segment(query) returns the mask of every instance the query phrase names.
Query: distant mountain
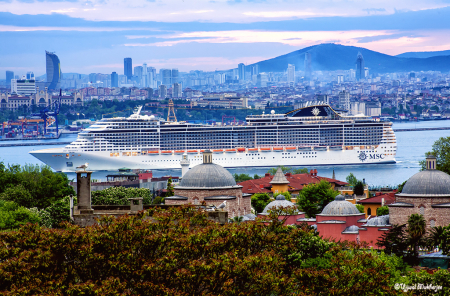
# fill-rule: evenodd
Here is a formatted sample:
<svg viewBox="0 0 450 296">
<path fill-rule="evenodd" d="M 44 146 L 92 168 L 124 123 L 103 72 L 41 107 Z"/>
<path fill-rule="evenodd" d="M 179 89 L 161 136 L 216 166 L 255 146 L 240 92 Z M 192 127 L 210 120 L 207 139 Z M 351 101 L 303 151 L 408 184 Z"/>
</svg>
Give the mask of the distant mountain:
<svg viewBox="0 0 450 296">
<path fill-rule="evenodd" d="M 446 50 L 445 51 L 441 51 L 421 52 L 408 52 L 397 55 L 396 56 L 396 57 L 409 58 L 426 58 L 438 56 L 449 56 L 450 54 L 450 50 Z"/>
<path fill-rule="evenodd" d="M 361 52 L 364 58 L 365 66 L 369 68 L 371 73 L 403 72 L 414 71 L 429 71 L 429 70 L 446 72 L 450 70 L 450 56 L 437 56 L 426 58 L 408 58 L 392 56 L 363 48 L 336 44 L 321 44 L 302 49 L 280 56 L 270 59 L 258 62 L 247 66 L 249 68 L 258 63 L 260 72 L 281 72 L 287 69 L 288 64 L 294 64 L 297 70 L 304 70 L 304 61 L 306 51 L 311 54 L 313 71 L 322 70 L 330 70 L 328 71 L 355 69 L 356 59 L 358 52 Z"/>
</svg>

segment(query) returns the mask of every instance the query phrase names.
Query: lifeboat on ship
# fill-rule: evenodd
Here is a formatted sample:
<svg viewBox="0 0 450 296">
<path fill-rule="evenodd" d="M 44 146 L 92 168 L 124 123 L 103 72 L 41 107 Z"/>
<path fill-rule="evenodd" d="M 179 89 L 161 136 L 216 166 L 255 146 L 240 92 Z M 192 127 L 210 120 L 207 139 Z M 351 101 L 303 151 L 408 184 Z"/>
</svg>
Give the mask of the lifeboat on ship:
<svg viewBox="0 0 450 296">
<path fill-rule="evenodd" d="M 225 152 L 228 153 L 232 153 L 236 152 L 236 149 L 225 149 Z"/>
<path fill-rule="evenodd" d="M 161 151 L 161 154 L 171 154 L 174 152 L 170 150 L 167 151 Z"/>
<path fill-rule="evenodd" d="M 198 150 L 188 150 L 187 153 L 193 154 L 194 153 L 198 153 Z"/>
<path fill-rule="evenodd" d="M 313 148 L 315 149 L 313 150 L 318 151 L 327 151 L 328 147 L 327 149 L 327 146 L 318 146 Z"/>
<path fill-rule="evenodd" d="M 159 151 L 148 151 L 148 155 L 158 155 L 159 153 Z"/>
<path fill-rule="evenodd" d="M 248 152 L 258 152 L 258 148 L 248 148 Z"/>
<path fill-rule="evenodd" d="M 245 148 L 237 148 L 237 151 L 240 152 L 245 152 Z"/>
<path fill-rule="evenodd" d="M 309 147 L 302 146 L 304 147 L 298 147 L 298 151 L 311 151 L 311 147 L 307 146 Z"/>
<path fill-rule="evenodd" d="M 329 149 L 335 151 L 343 150 L 343 147 L 341 146 L 330 146 Z"/>
<path fill-rule="evenodd" d="M 285 147 L 286 151 L 295 151 L 298 149 L 295 147 L 286 147 L 286 149 Z"/>
<path fill-rule="evenodd" d="M 260 151 L 263 152 L 270 152 L 271 150 L 271 148 L 260 148 Z"/>
<path fill-rule="evenodd" d="M 182 150 L 177 150 L 176 149 L 175 154 L 182 154 L 186 151 Z"/>
<path fill-rule="evenodd" d="M 223 151 L 223 149 L 215 149 L 214 148 L 213 153 L 222 153 Z"/>
<path fill-rule="evenodd" d="M 283 147 L 273 147 L 273 151 L 276 152 L 283 152 Z"/>
</svg>

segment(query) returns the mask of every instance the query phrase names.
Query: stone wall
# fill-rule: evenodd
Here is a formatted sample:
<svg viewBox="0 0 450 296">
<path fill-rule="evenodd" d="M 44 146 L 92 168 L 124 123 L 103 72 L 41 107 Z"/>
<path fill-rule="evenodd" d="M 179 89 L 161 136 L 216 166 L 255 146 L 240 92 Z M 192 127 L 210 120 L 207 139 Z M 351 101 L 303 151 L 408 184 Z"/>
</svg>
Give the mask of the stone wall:
<svg viewBox="0 0 450 296">
<path fill-rule="evenodd" d="M 435 222 L 435 226 L 446 226 L 450 224 L 450 208 L 433 208 L 432 205 L 446 203 L 450 203 L 450 198 L 435 198 L 403 197 L 397 196 L 396 201 L 397 203 L 401 202 L 413 204 L 415 207 L 401 207 L 389 206 L 389 215 L 390 223 L 399 225 L 403 224 L 407 224 L 408 219 L 411 214 L 422 214 L 420 211 L 420 207 L 424 207 L 423 211 L 423 215 L 425 219 L 427 224 L 427 228 L 431 228 L 431 221 L 434 220 Z"/>
<path fill-rule="evenodd" d="M 234 199 L 226 199 L 226 206 L 225 210 L 227 211 L 230 218 L 232 218 L 236 216 L 240 216 L 251 213 L 251 197 L 242 198 L 242 188 L 214 189 L 180 189 L 174 188 L 174 195 L 179 196 L 187 197 L 187 200 L 174 200 L 166 199 L 165 202 L 168 205 L 195 204 L 201 204 L 204 200 L 206 203 L 206 205 L 213 205 L 217 207 L 225 201 L 222 199 L 213 199 L 215 200 L 207 199 L 205 200 L 206 197 L 217 196 L 228 196 L 237 197 Z"/>
</svg>

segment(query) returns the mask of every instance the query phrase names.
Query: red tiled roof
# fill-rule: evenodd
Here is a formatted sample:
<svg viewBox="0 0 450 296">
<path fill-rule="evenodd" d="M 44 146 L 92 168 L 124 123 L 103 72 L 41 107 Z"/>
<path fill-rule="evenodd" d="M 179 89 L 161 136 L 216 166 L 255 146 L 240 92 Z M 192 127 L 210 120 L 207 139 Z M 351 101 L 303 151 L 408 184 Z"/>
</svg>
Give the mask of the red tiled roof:
<svg viewBox="0 0 450 296">
<path fill-rule="evenodd" d="M 338 186 L 343 186 L 348 184 L 348 183 L 330 178 L 322 177 L 308 173 L 306 174 L 297 174 L 293 175 L 289 173 L 285 174 L 286 178 L 290 183 L 288 184 L 289 188 L 289 191 L 298 191 L 303 189 L 303 186 L 314 183 L 318 183 L 322 180 L 325 180 Z M 265 176 L 259 179 L 249 180 L 241 182 L 238 185 L 244 186 L 242 187 L 243 193 L 248 193 L 252 194 L 259 193 L 270 193 L 271 191 L 272 184 L 269 183 L 273 180 L 273 175 L 266 174 Z"/>
<path fill-rule="evenodd" d="M 387 205 L 395 202 L 395 196 L 396 192 L 392 192 L 385 194 L 380 193 L 382 192 L 377 192 L 375 196 L 361 200 L 356 203 L 361 204 L 382 204 L 382 200 L 384 197 L 384 201 L 385 205 Z"/>
</svg>

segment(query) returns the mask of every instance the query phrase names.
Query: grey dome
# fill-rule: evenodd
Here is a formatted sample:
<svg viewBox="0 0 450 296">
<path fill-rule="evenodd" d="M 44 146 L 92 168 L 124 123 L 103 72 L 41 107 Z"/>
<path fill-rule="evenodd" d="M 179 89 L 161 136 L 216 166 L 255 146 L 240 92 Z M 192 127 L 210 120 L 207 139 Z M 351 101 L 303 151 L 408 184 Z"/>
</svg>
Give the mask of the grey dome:
<svg viewBox="0 0 450 296">
<path fill-rule="evenodd" d="M 385 216 L 380 216 L 369 219 L 364 226 L 383 226 L 390 225 L 389 222 L 389 215 L 383 215 Z"/>
<path fill-rule="evenodd" d="M 352 225 L 348 227 L 342 232 L 345 233 L 359 233 L 359 227 L 355 225 Z"/>
<path fill-rule="evenodd" d="M 284 195 L 279 194 L 276 198 L 276 200 L 271 202 L 264 208 L 263 213 L 266 213 L 273 208 L 280 207 L 288 207 L 295 206 L 295 204 L 290 201 L 286 200 L 284 196 Z"/>
<path fill-rule="evenodd" d="M 414 175 L 408 180 L 404 186 L 402 192 L 398 196 L 437 197 L 450 196 L 450 175 L 438 170 L 424 170 Z"/>
<path fill-rule="evenodd" d="M 344 196 L 340 195 L 336 196 L 335 200 L 326 205 L 321 214 L 319 215 L 338 216 L 345 216 L 350 215 L 361 214 L 354 204 L 345 200 Z"/>
<path fill-rule="evenodd" d="M 204 163 L 196 166 L 189 170 L 183 177 L 178 187 L 176 188 L 214 188 L 233 187 L 237 186 L 234 178 L 230 172 L 221 166 L 216 164 L 210 163 Z"/>
</svg>

